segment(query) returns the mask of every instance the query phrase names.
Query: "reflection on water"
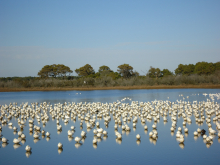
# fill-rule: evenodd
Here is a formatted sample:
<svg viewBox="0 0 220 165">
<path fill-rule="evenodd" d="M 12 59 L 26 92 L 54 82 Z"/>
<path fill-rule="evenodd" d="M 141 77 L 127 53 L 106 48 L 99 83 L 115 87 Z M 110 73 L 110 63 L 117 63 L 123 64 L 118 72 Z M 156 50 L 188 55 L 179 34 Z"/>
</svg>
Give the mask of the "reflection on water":
<svg viewBox="0 0 220 165">
<path fill-rule="evenodd" d="M 9 144 L 7 142 L 3 142 L 2 145 L 3 148 L 7 146 Z"/>
<path fill-rule="evenodd" d="M 184 149 L 185 146 L 184 143 L 179 143 L 179 147 L 182 149 Z"/>
<path fill-rule="evenodd" d="M 75 143 L 75 147 L 78 149 L 82 144 L 80 143 Z"/>
<path fill-rule="evenodd" d="M 60 154 L 63 152 L 63 148 L 59 148 L 58 151 L 59 155 Z"/>
<path fill-rule="evenodd" d="M 30 151 L 26 151 L 26 153 L 25 153 L 27 158 L 29 158 L 29 156 L 33 153 Z"/>
<path fill-rule="evenodd" d="M 217 95 L 203 95 L 203 93 L 219 93 L 220 89 L 171 89 L 164 90 L 119 90 L 97 91 L 79 91 L 37 92 L 18 92 L 0 93 L 1 122 L 0 137 L 3 138 L 2 134 L 9 140 L 8 143 L 1 142 L 0 155 L 1 155 L 0 164 L 15 164 L 14 160 L 16 160 L 16 164 L 31 164 L 34 159 L 36 164 L 58 164 L 62 163 L 71 164 L 74 155 L 74 163 L 79 164 L 100 164 L 104 162 L 107 164 L 142 164 L 147 161 L 156 164 L 164 164 L 164 162 L 171 164 L 205 164 L 210 163 L 217 164 L 220 160 L 217 154 L 220 152 L 218 132 L 219 116 L 220 115 L 219 102 Z M 25 145 L 29 145 L 33 148 L 32 152 L 25 152 Z M 206 130 L 207 139 L 203 137 L 204 134 L 200 133 L 197 128 Z M 61 141 L 64 147 L 57 150 L 57 144 Z M 13 144 L 13 138 L 18 138 L 20 144 Z M 81 137 L 79 144 L 74 141 L 75 137 Z M 195 159 L 183 159 L 194 154 Z M 197 159 L 196 158 L 205 156 L 207 160 Z M 5 104 L 12 107 L 5 110 Z M 168 159 L 171 153 L 175 159 Z M 138 133 L 142 139 L 135 138 Z M 82 132 L 86 132 L 86 136 L 81 136 Z M 196 130 L 199 134 L 194 136 Z M 45 132 L 50 132 L 49 137 Z M 100 160 L 96 159 L 99 154 Z M 206 104 L 208 98 L 210 103 Z M 21 138 L 24 133 L 25 138 Z M 15 159 L 10 159 L 11 155 Z M 97 142 L 92 141 L 96 138 Z M 187 127 L 188 131 L 184 132 Z M 98 129 L 101 133 L 96 132 Z M 33 119 L 33 123 L 29 121 Z"/>
<path fill-rule="evenodd" d="M 93 148 L 96 149 L 97 149 L 97 144 L 93 144 Z"/>
<path fill-rule="evenodd" d="M 140 145 L 141 141 L 142 140 L 136 140 L 137 145 Z"/>
</svg>

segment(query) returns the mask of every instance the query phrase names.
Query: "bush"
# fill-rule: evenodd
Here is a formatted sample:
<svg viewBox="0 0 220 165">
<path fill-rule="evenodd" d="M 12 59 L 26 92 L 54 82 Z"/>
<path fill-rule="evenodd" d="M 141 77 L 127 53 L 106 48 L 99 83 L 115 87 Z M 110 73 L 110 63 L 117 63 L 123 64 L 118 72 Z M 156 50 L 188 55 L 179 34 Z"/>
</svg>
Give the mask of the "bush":
<svg viewBox="0 0 220 165">
<path fill-rule="evenodd" d="M 160 84 L 167 85 L 174 85 L 175 81 L 175 77 L 173 76 L 166 76 L 160 79 Z"/>
<path fill-rule="evenodd" d="M 95 86 L 104 87 L 105 86 L 110 87 L 115 85 L 115 83 L 112 78 L 113 77 L 105 76 L 104 77 L 98 78 L 96 78 L 94 84 Z"/>
<path fill-rule="evenodd" d="M 151 86 L 155 85 L 155 82 L 153 78 L 146 78 L 146 82 L 145 80 L 146 84 L 146 85 L 150 85 Z"/>
<path fill-rule="evenodd" d="M 27 78 L 17 78 L 19 77 L 11 78 L 0 78 L 0 87 L 3 88 L 19 88 L 23 87 L 27 88 L 32 87 L 80 87 L 84 86 L 89 87 L 89 86 L 102 87 L 125 86 L 130 86 L 151 85 L 149 86 L 158 85 L 181 85 L 185 84 L 189 85 L 190 84 L 194 85 L 205 84 L 209 83 L 212 84 L 220 84 L 220 72 L 218 69 L 214 74 L 210 75 L 204 75 L 192 74 L 188 76 L 186 75 L 182 75 L 172 76 L 174 75 L 165 76 L 161 78 L 150 78 L 146 76 L 142 76 L 132 77 L 127 79 L 123 78 L 119 78 L 114 80 L 111 76 L 101 76 L 96 78 L 90 77 L 86 77 L 74 79 L 70 79 L 52 78 L 45 79 L 33 78 L 25 77 Z"/>
</svg>

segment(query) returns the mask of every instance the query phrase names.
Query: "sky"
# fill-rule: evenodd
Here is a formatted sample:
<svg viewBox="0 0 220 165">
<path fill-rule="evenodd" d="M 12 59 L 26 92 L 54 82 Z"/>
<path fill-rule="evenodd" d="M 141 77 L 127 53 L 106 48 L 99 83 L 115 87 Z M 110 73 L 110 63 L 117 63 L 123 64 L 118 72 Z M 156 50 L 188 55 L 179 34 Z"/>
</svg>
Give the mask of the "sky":
<svg viewBox="0 0 220 165">
<path fill-rule="evenodd" d="M 220 0 L 154 0 L 36 0 L 32 1 L 28 0 L 0 0 L 0 77 L 13 77 L 36 76 L 43 66 L 55 64 L 63 64 L 69 67 L 73 71 L 72 75 L 76 76 L 75 70 L 89 63 L 97 73 L 100 66 L 105 65 L 116 72 L 119 65 L 128 64 L 141 75 L 145 75 L 150 68 L 150 66 L 162 69 L 168 69 L 173 72 L 177 68 L 179 64 L 195 64 L 202 61 L 210 62 L 214 63 L 220 61 Z"/>
</svg>

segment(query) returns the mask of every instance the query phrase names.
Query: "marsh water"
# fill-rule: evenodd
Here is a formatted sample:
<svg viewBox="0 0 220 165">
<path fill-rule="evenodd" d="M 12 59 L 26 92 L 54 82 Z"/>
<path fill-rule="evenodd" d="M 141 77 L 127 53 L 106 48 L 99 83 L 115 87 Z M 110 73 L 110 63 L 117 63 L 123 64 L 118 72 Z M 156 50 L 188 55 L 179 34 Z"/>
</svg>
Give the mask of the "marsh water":
<svg viewBox="0 0 220 165">
<path fill-rule="evenodd" d="M 220 140 L 216 134 L 211 145 L 205 144 L 201 136 L 194 137 L 193 132 L 199 128 L 209 130 L 205 121 L 200 126 L 195 122 L 195 118 L 192 114 L 192 124 L 185 124 L 189 131 L 182 145 L 176 139 L 175 132 L 171 133 L 170 128 L 172 123 L 170 115 L 167 115 L 168 121 L 164 123 L 162 115 L 157 123 L 158 139 L 154 140 L 149 138 L 149 132 L 152 131 L 152 127 L 154 120 L 149 121 L 145 120 L 148 127 L 148 131 L 144 130 L 144 126 L 139 119 L 135 130 L 132 126 L 132 121 L 127 125 L 131 128 L 131 132 L 123 132 L 120 126 L 117 131 L 122 133 L 122 140 L 116 140 L 115 131 L 114 127 L 115 123 L 113 119 L 109 122 L 108 127 L 104 126 L 104 119 L 99 119 L 100 127 L 108 132 L 108 136 L 100 140 L 97 145 L 93 145 L 93 128 L 88 131 L 84 120 L 83 127 L 80 127 L 80 119 L 70 120 L 67 125 L 60 118 L 60 125 L 62 125 L 62 132 L 57 131 L 56 119 L 49 118 L 49 121 L 44 126 L 35 119 L 34 124 L 51 133 L 50 138 L 40 137 L 38 141 L 34 140 L 33 135 L 29 133 L 28 126 L 28 122 L 29 118 L 27 118 L 27 123 L 24 128 L 23 132 L 26 136 L 26 140 L 20 143 L 19 147 L 14 146 L 13 139 L 18 137 L 8 125 L 1 124 L 2 128 L 1 135 L 5 137 L 9 140 L 6 146 L 0 140 L 0 164 L 90 164 L 178 164 L 219 164 L 220 160 Z M 0 92 L 0 105 L 17 103 L 17 105 L 28 102 L 28 106 L 35 102 L 41 103 L 46 102 L 52 105 L 59 103 L 71 102 L 80 103 L 87 103 L 92 102 L 109 103 L 118 102 L 131 104 L 132 101 L 145 102 L 149 102 L 157 100 L 176 102 L 180 100 L 192 103 L 197 100 L 197 102 L 211 100 L 208 94 L 206 97 L 203 93 L 211 94 L 220 93 L 220 89 L 152 89 L 150 90 L 105 90 L 83 91 L 73 91 L 19 92 Z M 81 145 L 76 145 L 74 137 L 79 136 L 82 130 L 86 132 L 87 136 L 81 143 Z M 75 126 L 76 128 L 72 138 L 68 138 L 67 133 L 71 126 Z M 183 117 L 177 117 L 177 128 L 182 127 Z M 26 154 L 25 148 L 28 144 L 32 149 L 31 154 Z M 12 122 L 14 126 L 19 127 L 18 123 L 16 118 L 12 118 L 10 122 Z M 57 145 L 60 141 L 63 145 L 63 150 L 58 150 Z M 215 123 L 211 120 L 212 128 L 217 131 Z M 137 142 L 136 138 L 136 134 L 140 134 L 141 140 Z M 220 104 L 220 100 L 215 96 L 213 101 Z"/>
</svg>

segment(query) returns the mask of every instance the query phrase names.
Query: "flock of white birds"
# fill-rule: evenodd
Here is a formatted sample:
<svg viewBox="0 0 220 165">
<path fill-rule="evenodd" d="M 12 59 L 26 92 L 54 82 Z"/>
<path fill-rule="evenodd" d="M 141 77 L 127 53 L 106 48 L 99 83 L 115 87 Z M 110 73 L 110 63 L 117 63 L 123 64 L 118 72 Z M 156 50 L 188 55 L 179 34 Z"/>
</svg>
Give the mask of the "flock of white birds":
<svg viewBox="0 0 220 165">
<path fill-rule="evenodd" d="M 2 132 L 2 127 L 8 125 L 18 137 L 13 139 L 14 147 L 15 149 L 25 143 L 26 135 L 23 133 L 25 129 L 29 129 L 29 133 L 33 138 L 34 142 L 38 142 L 40 137 L 50 139 L 50 132 L 44 130 L 38 125 L 42 123 L 44 127 L 50 119 L 56 120 L 58 134 L 62 131 L 62 126 L 59 122 L 64 122 L 65 125 L 71 120 L 79 119 L 81 129 L 83 126 L 83 122 L 84 122 L 88 131 L 93 130 L 94 136 L 92 142 L 94 148 L 97 148 L 97 143 L 108 136 L 108 132 L 103 128 L 100 127 L 100 122 L 104 122 L 106 128 L 112 120 L 114 123 L 114 130 L 117 144 L 122 142 L 123 134 L 131 132 L 131 127 L 135 129 L 137 125 L 137 122 L 141 122 L 144 129 L 147 134 L 148 126 L 153 128 L 149 133 L 149 138 L 151 142 L 156 143 L 158 137 L 157 122 L 162 119 L 166 123 L 170 115 L 171 125 L 170 131 L 172 136 L 176 131 L 176 140 L 179 141 L 179 147 L 184 148 L 184 139 L 188 134 L 189 129 L 185 126 L 188 122 L 188 127 L 192 122 L 193 116 L 197 125 L 199 126 L 205 122 L 209 128 L 206 130 L 198 128 L 194 132 L 194 139 L 196 139 L 200 136 L 202 136 L 203 140 L 207 147 L 210 147 L 213 143 L 213 138 L 216 136 L 220 137 L 220 111 L 218 102 L 214 102 L 215 98 L 220 99 L 220 94 L 208 94 L 204 93 L 205 98 L 207 95 L 211 98 L 200 102 L 194 100 L 191 104 L 189 101 L 185 101 L 183 95 L 179 95 L 184 99 L 174 102 L 168 100 L 164 101 L 159 101 L 143 102 L 133 101 L 127 97 L 119 101 L 111 103 L 102 103 L 98 102 L 88 103 L 79 103 L 71 102 L 62 104 L 60 103 L 52 105 L 46 102 L 40 103 L 23 103 L 19 106 L 15 103 L 7 105 L 0 105 L 0 139 L 2 142 L 2 147 L 6 147 L 9 141 L 8 141 L 7 137 L 3 137 Z M 83 141 L 85 141 L 87 132 L 81 131 L 81 135 L 74 138 L 76 148 L 80 147 Z M 75 131 L 75 126 L 71 126 L 67 133 L 68 138 L 72 139 Z M 25 148 L 27 158 L 31 153 L 32 149 L 28 144 Z M 183 117 L 182 127 L 177 127 L 177 122 L 179 117 Z M 60 141 L 58 144 L 58 152 L 61 153 L 63 149 L 63 145 Z M 12 122 L 11 123 L 12 118 L 17 118 L 18 128 L 14 126 Z M 136 138 L 137 144 L 140 144 L 141 136 L 137 133 Z M 147 126 L 146 121 L 153 121 L 154 121 L 153 125 Z M 131 101 L 131 104 L 122 102 L 126 100 Z M 133 124 L 129 127 L 128 123 L 132 122 Z M 121 128 L 121 132 L 119 132 L 119 128 Z"/>
</svg>

